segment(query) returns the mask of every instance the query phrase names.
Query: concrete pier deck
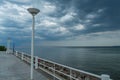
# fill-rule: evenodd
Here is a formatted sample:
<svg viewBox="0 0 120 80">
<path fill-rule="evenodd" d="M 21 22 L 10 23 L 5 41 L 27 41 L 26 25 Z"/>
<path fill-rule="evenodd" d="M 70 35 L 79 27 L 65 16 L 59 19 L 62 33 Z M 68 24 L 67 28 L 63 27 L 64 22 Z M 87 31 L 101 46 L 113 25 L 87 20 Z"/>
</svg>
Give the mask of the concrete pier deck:
<svg viewBox="0 0 120 80">
<path fill-rule="evenodd" d="M 13 55 L 11 54 L 7 54 L 4 52 L 0 52 L 0 80 L 30 80 L 30 66 L 25 63 Z M 47 77 L 46 77 L 40 73 L 35 70 L 34 71 L 34 80 L 48 80 Z"/>
</svg>

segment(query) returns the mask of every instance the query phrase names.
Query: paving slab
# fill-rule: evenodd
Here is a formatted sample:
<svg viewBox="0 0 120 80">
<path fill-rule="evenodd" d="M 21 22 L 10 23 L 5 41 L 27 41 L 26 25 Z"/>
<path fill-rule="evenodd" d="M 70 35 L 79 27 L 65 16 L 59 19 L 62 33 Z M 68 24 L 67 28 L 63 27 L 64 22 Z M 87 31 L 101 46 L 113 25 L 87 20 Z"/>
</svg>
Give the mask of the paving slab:
<svg viewBox="0 0 120 80">
<path fill-rule="evenodd" d="M 4 52 L 0 52 L 0 80 L 30 80 L 30 66 L 23 62 L 23 61 L 19 59 L 15 56 L 11 54 L 7 54 Z M 48 78 L 35 70 L 34 71 L 34 80 L 48 80 Z"/>
</svg>

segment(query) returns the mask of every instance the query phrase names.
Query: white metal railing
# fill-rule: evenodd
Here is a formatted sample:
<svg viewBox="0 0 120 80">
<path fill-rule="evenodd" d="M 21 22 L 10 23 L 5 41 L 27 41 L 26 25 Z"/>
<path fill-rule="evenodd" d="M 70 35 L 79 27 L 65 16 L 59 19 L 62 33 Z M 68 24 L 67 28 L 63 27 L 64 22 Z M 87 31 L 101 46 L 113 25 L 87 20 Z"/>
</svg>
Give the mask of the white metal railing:
<svg viewBox="0 0 120 80">
<path fill-rule="evenodd" d="M 81 70 L 80 70 L 70 67 L 64 65 L 51 61 L 41 58 L 40 58 L 36 56 L 34 56 L 34 60 L 32 61 L 34 61 L 34 65 L 35 69 L 39 69 L 45 72 L 54 77 L 54 79 L 52 80 L 55 80 L 56 77 L 58 80 L 113 80 L 109 78 L 111 77 L 110 76 L 105 74 L 99 75 L 98 75 L 91 73 Z M 15 53 L 14 51 L 14 55 L 15 55 L 22 60 L 25 61 L 30 64 L 31 60 L 31 56 L 28 54 L 24 54 L 26 53 L 16 51 Z"/>
</svg>

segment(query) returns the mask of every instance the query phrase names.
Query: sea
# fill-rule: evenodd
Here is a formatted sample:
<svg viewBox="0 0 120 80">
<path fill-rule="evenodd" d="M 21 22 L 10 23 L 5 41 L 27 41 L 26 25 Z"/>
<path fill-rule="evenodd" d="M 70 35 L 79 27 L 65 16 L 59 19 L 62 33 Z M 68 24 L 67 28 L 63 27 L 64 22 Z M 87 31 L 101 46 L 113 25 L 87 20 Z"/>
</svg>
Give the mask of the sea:
<svg viewBox="0 0 120 80">
<path fill-rule="evenodd" d="M 78 69 L 82 70 L 96 74 L 100 75 L 102 74 L 106 74 L 110 75 L 110 77 L 114 80 L 120 80 L 120 47 L 52 47 L 48 46 L 50 47 L 35 47 L 35 54 L 33 55 L 49 60 L 65 65 Z M 20 48 L 17 50 L 30 54 L 30 48 Z"/>
</svg>

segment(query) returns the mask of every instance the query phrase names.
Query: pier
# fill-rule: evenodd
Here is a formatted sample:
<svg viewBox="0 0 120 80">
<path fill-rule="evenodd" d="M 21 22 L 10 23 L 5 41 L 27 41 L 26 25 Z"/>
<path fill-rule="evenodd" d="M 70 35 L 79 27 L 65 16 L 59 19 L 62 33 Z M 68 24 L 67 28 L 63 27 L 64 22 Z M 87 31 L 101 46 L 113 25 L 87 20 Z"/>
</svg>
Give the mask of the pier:
<svg viewBox="0 0 120 80">
<path fill-rule="evenodd" d="M 112 80 L 109 75 L 104 74 L 100 75 L 98 75 L 91 73 L 81 70 L 80 70 L 67 66 L 57 63 L 44 59 L 40 58 L 36 56 L 34 56 L 34 61 L 33 59 L 34 67 L 34 80 L 49 80 L 47 79 L 52 80 Z M 23 52 L 14 51 L 16 52 L 9 54 L 4 52 L 0 52 L 0 80 L 30 80 L 30 65 L 27 65 L 30 64 L 31 60 L 31 56 L 30 55 Z M 39 72 L 41 71 L 52 77 L 52 79 L 51 79 L 47 76 L 46 76 Z"/>
<path fill-rule="evenodd" d="M 0 80 L 30 80 L 30 66 L 25 63 L 12 54 L 6 54 L 6 52 L 0 52 Z M 40 73 L 35 70 L 34 71 L 34 80 L 48 80 L 48 78 L 44 76 Z"/>
</svg>

